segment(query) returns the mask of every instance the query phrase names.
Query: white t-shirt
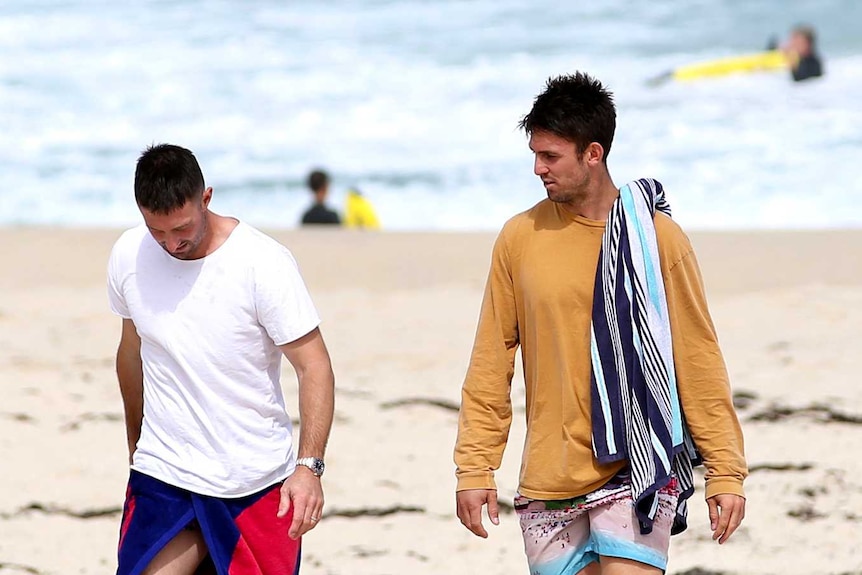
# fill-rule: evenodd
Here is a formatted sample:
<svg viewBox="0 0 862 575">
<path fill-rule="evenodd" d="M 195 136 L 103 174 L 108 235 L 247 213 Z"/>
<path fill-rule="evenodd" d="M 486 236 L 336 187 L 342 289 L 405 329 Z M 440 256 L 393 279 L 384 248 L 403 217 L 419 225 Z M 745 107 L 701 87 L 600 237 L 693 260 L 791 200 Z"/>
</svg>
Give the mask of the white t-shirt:
<svg viewBox="0 0 862 575">
<path fill-rule="evenodd" d="M 140 336 L 144 383 L 144 413 L 142 430 L 131 468 L 175 486 L 201 494 L 222 497 L 238 497 L 250 494 L 289 476 L 295 468 L 291 426 L 279 380 L 282 353 L 277 347 L 306 335 L 316 328 L 320 320 L 292 255 L 283 245 L 248 225 L 240 223 L 214 253 L 197 260 L 179 260 L 166 253 L 143 224 L 124 233 L 114 245 L 108 265 L 108 290 L 111 309 L 121 317 L 132 319 Z"/>
</svg>

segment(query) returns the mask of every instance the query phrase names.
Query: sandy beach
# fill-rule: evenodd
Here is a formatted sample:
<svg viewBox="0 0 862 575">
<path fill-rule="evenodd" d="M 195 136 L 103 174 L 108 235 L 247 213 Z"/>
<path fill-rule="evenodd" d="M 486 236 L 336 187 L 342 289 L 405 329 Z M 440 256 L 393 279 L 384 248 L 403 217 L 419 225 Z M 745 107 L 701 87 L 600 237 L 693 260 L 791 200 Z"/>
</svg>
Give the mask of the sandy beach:
<svg viewBox="0 0 862 575">
<path fill-rule="evenodd" d="M 294 252 L 323 318 L 322 329 L 332 355 L 338 384 L 336 418 L 327 458 L 325 518 L 303 541 L 304 575 L 526 574 L 521 538 L 513 513 L 504 513 L 488 540 L 477 539 L 460 525 L 454 513 L 452 451 L 461 383 L 468 360 L 494 234 L 447 233 L 355 233 L 340 231 L 271 231 Z M 692 233 L 742 420 L 751 475 L 746 484 L 749 511 L 741 530 L 721 548 L 710 540 L 702 488 L 692 501 L 689 531 L 673 539 L 669 574 L 862 574 L 862 354 L 859 349 L 862 320 L 862 230 L 845 231 Z M 0 282 L 0 574 L 112 574 L 127 469 L 122 408 L 113 368 L 120 321 L 108 311 L 104 285 L 105 262 L 118 230 L 0 229 L 4 268 Z M 520 450 L 524 435 L 522 379 L 513 384 L 516 416 L 499 482 L 501 500 L 510 501 L 516 490 Z M 296 384 L 288 367 L 283 378 L 291 412 L 296 413 Z"/>
</svg>

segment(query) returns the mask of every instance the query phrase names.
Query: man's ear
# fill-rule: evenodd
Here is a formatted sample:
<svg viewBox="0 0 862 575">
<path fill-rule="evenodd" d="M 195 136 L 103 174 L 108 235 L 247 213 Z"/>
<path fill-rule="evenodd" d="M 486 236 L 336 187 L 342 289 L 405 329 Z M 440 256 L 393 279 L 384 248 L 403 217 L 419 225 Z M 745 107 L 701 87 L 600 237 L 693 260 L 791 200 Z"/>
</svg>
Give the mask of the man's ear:
<svg viewBox="0 0 862 575">
<path fill-rule="evenodd" d="M 207 187 L 202 194 L 201 202 L 204 209 L 207 209 L 212 197 L 212 193 L 213 191 L 212 187 Z"/>
<path fill-rule="evenodd" d="M 588 164 L 592 166 L 598 165 L 602 163 L 605 155 L 603 147 L 597 142 L 591 142 L 587 147 L 584 153 Z"/>
</svg>

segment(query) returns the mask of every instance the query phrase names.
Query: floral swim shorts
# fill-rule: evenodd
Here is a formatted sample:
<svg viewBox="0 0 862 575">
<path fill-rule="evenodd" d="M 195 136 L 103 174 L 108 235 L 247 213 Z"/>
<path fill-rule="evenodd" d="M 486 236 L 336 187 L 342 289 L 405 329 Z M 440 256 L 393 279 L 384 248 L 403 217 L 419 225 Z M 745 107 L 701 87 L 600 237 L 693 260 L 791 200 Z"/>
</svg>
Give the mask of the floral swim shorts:
<svg viewBox="0 0 862 575">
<path fill-rule="evenodd" d="M 635 515 L 630 483 L 611 483 L 587 495 L 571 499 L 546 501 L 529 499 L 519 495 L 514 501 L 523 535 L 526 553 L 531 575 L 574 575 L 591 563 L 603 556 L 629 559 L 661 569 L 666 569 L 669 543 L 679 492 L 676 479 L 672 479 L 668 485 L 659 491 L 657 512 L 652 533 L 641 535 L 638 521 Z"/>
</svg>

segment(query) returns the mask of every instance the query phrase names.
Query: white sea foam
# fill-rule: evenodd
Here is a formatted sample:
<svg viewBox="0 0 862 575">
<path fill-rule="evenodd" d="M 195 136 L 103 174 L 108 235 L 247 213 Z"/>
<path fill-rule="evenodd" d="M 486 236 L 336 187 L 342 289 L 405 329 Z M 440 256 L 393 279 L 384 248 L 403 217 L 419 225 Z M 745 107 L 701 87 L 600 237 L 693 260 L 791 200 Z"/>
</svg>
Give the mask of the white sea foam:
<svg viewBox="0 0 862 575">
<path fill-rule="evenodd" d="M 481 0 L 476 2 L 351 2 L 201 1 L 114 3 L 11 0 L 0 4 L 0 157 L 5 183 L 0 189 L 0 224 L 129 225 L 138 220 L 131 193 L 134 162 L 142 147 L 153 142 L 172 142 L 194 149 L 215 192 L 214 208 L 261 226 L 293 226 L 309 199 L 302 182 L 309 168 L 323 165 L 335 175 L 333 204 L 341 204 L 346 186 L 358 186 L 376 204 L 385 227 L 392 229 L 497 229 L 507 217 L 544 197 L 524 137 L 515 127 L 548 76 L 580 69 L 596 74 L 616 92 L 619 118 L 610 167 L 617 183 L 648 175 L 663 181 L 679 221 L 694 228 L 840 227 L 862 225 L 861 190 L 854 170 L 862 149 L 862 109 L 855 100 L 862 83 L 862 45 L 851 23 L 862 15 L 860 4 L 834 0 L 813 3 L 680 0 L 639 6 L 620 0 L 595 5 Z M 648 89 L 643 80 L 675 65 L 763 48 L 767 38 L 802 20 L 813 21 L 821 32 L 828 76 L 795 86 L 784 73 L 732 77 Z"/>
</svg>

